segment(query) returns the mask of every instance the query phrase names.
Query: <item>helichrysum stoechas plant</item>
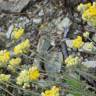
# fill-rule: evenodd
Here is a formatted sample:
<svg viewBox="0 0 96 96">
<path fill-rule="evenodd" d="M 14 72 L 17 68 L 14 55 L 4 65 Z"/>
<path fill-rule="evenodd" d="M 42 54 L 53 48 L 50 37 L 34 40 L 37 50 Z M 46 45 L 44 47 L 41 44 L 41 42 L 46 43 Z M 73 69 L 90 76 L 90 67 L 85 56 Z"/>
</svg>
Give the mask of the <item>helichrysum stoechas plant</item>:
<svg viewBox="0 0 96 96">
<path fill-rule="evenodd" d="M 0 74 L 0 82 L 5 82 L 9 81 L 11 76 L 9 75 L 4 74 Z"/>
<path fill-rule="evenodd" d="M 74 57 L 76 56 L 70 55 L 65 59 L 65 63 L 67 67 L 70 66 L 77 65 L 75 64 L 80 64 L 81 60 L 78 56 Z"/>
<path fill-rule="evenodd" d="M 38 68 L 35 66 L 32 67 L 28 69 L 30 70 L 25 70 L 21 71 L 21 72 L 17 78 L 17 84 L 23 86 L 23 88 L 28 87 L 30 82 L 34 80 L 38 80 L 38 79 L 40 75 Z"/>
<path fill-rule="evenodd" d="M 50 90 L 46 90 L 46 91 L 41 93 L 41 96 L 60 96 L 59 90 L 60 92 L 60 90 L 61 89 L 55 86 L 53 86 Z"/>
<path fill-rule="evenodd" d="M 81 48 L 83 46 L 84 42 L 82 41 L 82 37 L 81 36 L 77 36 L 77 38 L 73 40 L 72 44 L 73 42 L 73 48 Z"/>
<path fill-rule="evenodd" d="M 22 28 L 14 28 L 12 34 L 12 39 L 18 40 L 18 38 L 19 40 L 22 35 L 23 37 L 24 32 L 24 28 L 20 27 Z"/>
<path fill-rule="evenodd" d="M 79 11 L 81 11 L 82 11 L 82 16 L 82 18 L 85 22 L 86 21 L 93 26 L 95 26 L 96 28 L 96 2 L 95 3 L 94 1 L 92 5 L 88 4 L 85 4 L 87 7 L 85 9 L 84 6 L 83 4 L 82 8 L 81 7 L 80 8 L 81 5 L 78 6 Z M 83 7 L 84 10 L 83 11 L 82 10 Z"/>
<path fill-rule="evenodd" d="M 27 53 L 29 48 L 30 48 L 30 43 L 29 39 L 24 40 L 22 43 L 21 43 L 16 46 L 15 45 L 14 52 L 17 56 L 18 55 L 22 54 Z"/>
<path fill-rule="evenodd" d="M 1 50 L 0 53 L 0 66 L 3 66 L 4 65 L 9 61 L 10 57 L 10 52 L 6 50 Z"/>
<path fill-rule="evenodd" d="M 18 58 L 12 58 L 9 62 L 8 69 L 12 70 L 10 71 L 15 71 L 18 66 L 19 66 L 21 62 L 21 58 L 17 57 Z"/>
</svg>

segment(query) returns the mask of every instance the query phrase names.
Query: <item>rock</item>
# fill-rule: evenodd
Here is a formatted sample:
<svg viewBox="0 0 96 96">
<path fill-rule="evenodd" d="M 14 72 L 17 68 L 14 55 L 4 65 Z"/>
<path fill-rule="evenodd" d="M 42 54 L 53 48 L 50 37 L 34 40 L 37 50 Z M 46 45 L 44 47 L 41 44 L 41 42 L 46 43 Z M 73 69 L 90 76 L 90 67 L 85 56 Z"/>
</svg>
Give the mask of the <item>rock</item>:
<svg viewBox="0 0 96 96">
<path fill-rule="evenodd" d="M 38 24 L 42 23 L 42 18 L 33 18 L 33 23 Z"/>
<path fill-rule="evenodd" d="M 37 50 L 38 54 L 36 55 L 39 55 L 43 58 L 45 58 L 48 50 L 51 45 L 50 42 L 50 38 L 49 40 L 48 36 L 41 36 L 39 40 L 39 42 L 37 46 Z M 42 62 L 41 58 L 37 56 L 38 57 L 34 59 L 34 64 L 36 64 L 41 71 L 42 69 L 40 63 Z M 44 61 L 43 63 L 45 64 Z M 45 62 L 46 62 L 46 61 L 45 60 Z"/>
<path fill-rule="evenodd" d="M 72 23 L 68 17 L 65 17 L 62 21 L 58 22 L 57 27 L 58 29 L 64 31 L 64 29 L 65 29 L 69 28 Z"/>
<path fill-rule="evenodd" d="M 96 68 L 96 61 L 86 61 L 81 63 L 83 64 L 83 65 L 88 68 Z"/>
<path fill-rule="evenodd" d="M 96 43 L 96 34 L 94 34 L 92 38 L 92 41 L 93 39 Z"/>
<path fill-rule="evenodd" d="M 15 22 L 15 26 L 18 27 L 25 27 L 25 25 L 29 23 L 30 20 L 27 18 L 22 16 L 16 19 L 18 20 Z"/>
<path fill-rule="evenodd" d="M 72 46 L 72 40 L 66 39 L 65 41 L 68 47 L 71 48 L 72 48 L 73 44 Z"/>
<path fill-rule="evenodd" d="M 37 48 L 37 52 L 41 54 L 42 55 L 43 53 L 43 56 L 45 52 L 46 53 L 51 45 L 50 43 L 50 39 L 46 36 L 41 36 L 41 39 L 40 37 L 39 42 Z"/>
<path fill-rule="evenodd" d="M 44 11 L 43 10 L 39 10 L 41 11 L 38 13 L 38 16 L 43 16 L 44 15 Z"/>
<path fill-rule="evenodd" d="M 12 31 L 13 31 L 14 25 L 10 25 L 6 34 L 7 39 L 10 39 Z"/>
<path fill-rule="evenodd" d="M 0 0 L 0 3 L 4 2 L 2 1 L 4 0 Z"/>
<path fill-rule="evenodd" d="M 26 5 L 27 7 L 27 4 L 32 0 L 16 0 L 12 1 L 14 0 L 9 1 L 1 0 L 3 1 L 0 0 L 0 9 L 5 11 L 14 12 L 21 12 Z"/>
<path fill-rule="evenodd" d="M 47 56 L 48 60 L 47 58 L 48 62 L 49 63 L 45 64 L 45 68 L 48 73 L 52 73 L 60 72 L 62 63 L 63 63 L 63 56 L 61 52 L 51 52 L 49 56 L 48 58 Z M 49 74 L 49 75 L 50 75 L 51 74 Z"/>
</svg>

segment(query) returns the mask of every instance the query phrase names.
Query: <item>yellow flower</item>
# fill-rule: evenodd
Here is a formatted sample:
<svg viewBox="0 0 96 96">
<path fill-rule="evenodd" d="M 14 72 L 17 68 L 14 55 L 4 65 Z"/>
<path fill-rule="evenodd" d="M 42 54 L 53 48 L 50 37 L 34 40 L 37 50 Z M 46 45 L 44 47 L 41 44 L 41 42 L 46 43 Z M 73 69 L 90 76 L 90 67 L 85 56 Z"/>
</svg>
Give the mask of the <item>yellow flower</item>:
<svg viewBox="0 0 96 96">
<path fill-rule="evenodd" d="M 2 74 L 0 74 L 0 82 L 3 82 L 1 81 L 5 82 L 10 80 L 10 75 Z"/>
<path fill-rule="evenodd" d="M 10 65 L 17 65 L 21 63 L 21 58 L 13 58 L 15 59 L 11 59 L 9 62 Z"/>
<path fill-rule="evenodd" d="M 87 31 L 83 33 L 83 36 L 86 38 L 88 38 L 90 33 Z"/>
<path fill-rule="evenodd" d="M 92 4 L 90 7 L 83 11 L 82 15 L 82 19 L 86 21 L 93 26 L 96 26 L 96 2 L 93 2 L 93 6 Z"/>
<path fill-rule="evenodd" d="M 18 67 L 18 66 L 21 62 L 21 58 L 14 58 L 9 61 L 8 69 L 13 70 L 11 71 L 15 71 L 16 67 Z"/>
<path fill-rule="evenodd" d="M 60 96 L 59 92 L 60 90 L 58 87 L 54 86 L 49 90 L 45 90 L 47 91 L 41 93 L 42 96 Z"/>
<path fill-rule="evenodd" d="M 1 50 L 0 53 L 0 62 L 3 63 L 7 63 L 9 61 L 10 57 L 10 52 L 6 50 Z"/>
<path fill-rule="evenodd" d="M 38 68 L 35 66 L 31 67 L 33 68 L 29 68 L 29 70 L 26 70 L 26 69 L 20 72 L 19 76 L 17 78 L 17 82 L 15 82 L 19 85 L 23 86 L 23 88 L 29 87 L 30 86 L 30 82 L 33 80 L 37 80 L 39 78 L 40 74 Z"/>
<path fill-rule="evenodd" d="M 26 40 L 16 46 L 15 45 L 14 52 L 17 56 L 18 55 L 28 52 L 28 50 L 30 46 L 30 42 L 27 38 Z"/>
<path fill-rule="evenodd" d="M 81 36 L 77 36 L 77 38 L 73 40 L 73 47 L 75 48 L 79 48 L 83 46 L 84 42 L 82 41 L 82 37 Z"/>
<path fill-rule="evenodd" d="M 77 56 L 75 57 L 72 55 L 71 55 L 65 59 L 66 66 L 70 66 L 75 65 L 79 63 L 80 63 L 81 59 L 78 57 Z"/>
<path fill-rule="evenodd" d="M 23 86 L 23 88 L 24 88 L 29 86 L 29 74 L 28 70 L 24 70 L 20 72 L 18 78 L 17 76 L 16 82 L 17 84 Z"/>
<path fill-rule="evenodd" d="M 19 28 L 18 30 L 18 28 L 14 28 L 14 29 L 12 33 L 12 38 L 17 40 L 21 38 L 20 37 L 24 34 L 24 29 L 23 28 Z"/>
<path fill-rule="evenodd" d="M 93 17 L 94 16 L 96 16 L 96 7 L 92 6 L 90 8 L 85 11 L 84 12 L 82 15 L 83 18 L 89 19 Z"/>
<path fill-rule="evenodd" d="M 40 76 L 40 74 L 38 68 L 35 66 L 33 66 L 33 67 L 29 69 L 29 76 L 30 80 L 37 80 Z"/>
</svg>

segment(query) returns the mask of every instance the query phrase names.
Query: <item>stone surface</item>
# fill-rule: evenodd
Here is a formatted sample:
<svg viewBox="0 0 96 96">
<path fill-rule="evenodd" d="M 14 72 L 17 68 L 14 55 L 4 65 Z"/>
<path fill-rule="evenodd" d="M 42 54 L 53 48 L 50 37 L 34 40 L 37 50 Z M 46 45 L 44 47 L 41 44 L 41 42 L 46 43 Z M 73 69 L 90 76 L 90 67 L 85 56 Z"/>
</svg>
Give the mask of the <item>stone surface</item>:
<svg viewBox="0 0 96 96">
<path fill-rule="evenodd" d="M 63 56 L 61 52 L 51 52 L 49 56 L 47 57 L 48 63 L 45 64 L 45 68 L 48 73 L 52 73 L 60 72 L 62 63 L 63 63 Z M 49 74 L 49 75 L 50 75 L 51 74 Z"/>
<path fill-rule="evenodd" d="M 85 67 L 90 68 L 96 68 L 96 61 L 86 61 L 82 63 Z"/>
<path fill-rule="evenodd" d="M 14 12 L 21 12 L 24 7 L 31 1 L 29 0 L 16 0 L 12 1 L 14 0 L 7 1 L 1 0 L 3 1 L 0 0 L 0 9 L 5 11 Z"/>
</svg>

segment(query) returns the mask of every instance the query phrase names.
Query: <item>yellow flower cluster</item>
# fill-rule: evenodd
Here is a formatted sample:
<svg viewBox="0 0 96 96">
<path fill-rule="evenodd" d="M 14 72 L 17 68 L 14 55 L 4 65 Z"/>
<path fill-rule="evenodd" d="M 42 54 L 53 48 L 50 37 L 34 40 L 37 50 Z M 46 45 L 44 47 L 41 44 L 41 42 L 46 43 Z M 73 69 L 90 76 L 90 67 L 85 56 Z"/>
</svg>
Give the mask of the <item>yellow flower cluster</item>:
<svg viewBox="0 0 96 96">
<path fill-rule="evenodd" d="M 10 80 L 10 75 L 2 74 L 0 74 L 0 82 L 6 82 Z"/>
<path fill-rule="evenodd" d="M 4 64 L 8 62 L 10 58 L 10 52 L 6 50 L 1 50 L 0 53 L 0 64 L 4 63 Z"/>
<path fill-rule="evenodd" d="M 72 55 L 71 55 L 65 59 L 65 62 L 66 66 L 70 66 L 74 65 L 79 64 L 81 59 L 78 57 L 77 56 L 75 57 Z"/>
<path fill-rule="evenodd" d="M 38 68 L 35 66 L 31 67 L 33 68 L 29 68 L 29 70 L 25 70 L 21 71 L 21 72 L 17 78 L 17 83 L 18 85 L 22 85 L 24 89 L 25 88 L 27 87 L 30 86 L 29 83 L 34 80 L 38 80 L 38 79 L 40 75 Z"/>
<path fill-rule="evenodd" d="M 82 16 L 85 18 L 92 18 L 92 16 L 96 16 L 96 7 L 93 2 L 93 6 L 92 4 L 88 9 L 84 11 Z"/>
<path fill-rule="evenodd" d="M 44 91 L 46 92 L 41 93 L 42 96 L 60 96 L 59 92 L 60 90 L 58 87 L 54 86 L 49 90 Z"/>
<path fill-rule="evenodd" d="M 11 71 L 15 71 L 16 67 L 18 67 L 21 62 L 21 58 L 17 57 L 18 58 L 14 58 L 9 61 L 8 69 L 13 70 Z"/>
<path fill-rule="evenodd" d="M 84 42 L 82 41 L 82 37 L 81 36 L 77 36 L 77 38 L 73 40 L 72 44 L 73 42 L 73 45 L 74 48 L 79 48 L 83 46 Z"/>
<path fill-rule="evenodd" d="M 37 80 L 39 78 L 40 74 L 38 68 L 35 66 L 31 68 L 29 68 L 29 79 L 32 80 Z"/>
<path fill-rule="evenodd" d="M 77 9 L 80 11 L 82 11 L 82 19 L 86 21 L 93 26 L 96 26 L 96 2 L 93 2 L 93 4 L 88 3 L 86 4 L 80 4 Z M 85 7 L 86 5 L 86 9 Z M 83 8 L 83 12 L 82 10 Z"/>
<path fill-rule="evenodd" d="M 12 38 L 16 40 L 20 39 L 20 38 L 24 33 L 24 29 L 22 28 L 14 28 L 13 32 L 12 33 Z"/>
<path fill-rule="evenodd" d="M 15 45 L 14 52 L 17 56 L 18 55 L 28 52 L 28 50 L 30 47 L 30 42 L 27 38 L 26 40 L 16 46 Z"/>
<path fill-rule="evenodd" d="M 23 72 L 22 70 L 17 78 L 17 82 L 15 82 L 19 85 L 23 86 L 23 88 L 28 87 L 29 87 L 29 74 L 28 70 L 23 70 Z"/>
</svg>

